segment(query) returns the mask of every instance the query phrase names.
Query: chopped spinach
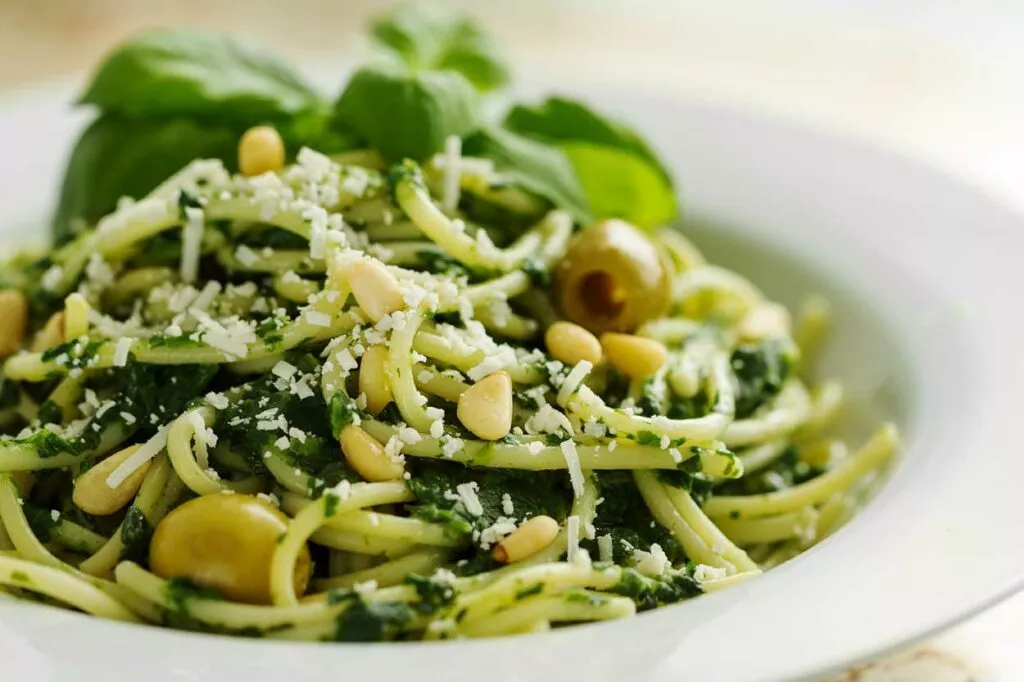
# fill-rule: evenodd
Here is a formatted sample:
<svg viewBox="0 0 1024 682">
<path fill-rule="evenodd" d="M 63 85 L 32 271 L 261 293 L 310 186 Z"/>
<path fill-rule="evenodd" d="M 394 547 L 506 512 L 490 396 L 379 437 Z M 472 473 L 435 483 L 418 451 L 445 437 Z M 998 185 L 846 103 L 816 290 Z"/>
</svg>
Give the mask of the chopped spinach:
<svg viewBox="0 0 1024 682">
<path fill-rule="evenodd" d="M 337 617 L 337 625 L 334 636 L 334 641 L 347 642 L 370 642 L 393 641 L 400 636 L 404 627 L 411 621 L 413 614 L 412 609 L 403 602 L 371 602 L 358 598 Z"/>
<path fill-rule="evenodd" d="M 146 563 L 148 557 L 149 543 L 154 530 L 153 525 L 139 508 L 133 504 L 128 509 L 121 526 L 121 539 L 124 546 L 119 557 L 119 561 L 127 560 L 142 564 Z"/>
<path fill-rule="evenodd" d="M 730 363 L 737 380 L 736 417 L 740 419 L 749 417 L 760 407 L 778 395 L 792 371 L 793 359 L 791 354 L 783 343 L 777 340 L 771 340 L 756 344 L 743 344 L 734 351 Z"/>
<path fill-rule="evenodd" d="M 596 475 L 603 501 L 598 507 L 594 524 L 597 537 L 608 535 L 612 536 L 613 562 L 620 564 L 632 564 L 634 550 L 649 551 L 652 544 L 658 544 L 671 562 L 676 563 L 684 558 L 683 549 L 669 530 L 655 521 L 636 486 L 631 473 L 627 471 L 603 471 Z M 596 541 L 587 541 L 582 544 L 595 556 L 597 555 Z"/>
<path fill-rule="evenodd" d="M 434 577 L 427 577 L 412 573 L 406 576 L 404 583 L 413 587 L 420 599 L 411 605 L 414 610 L 426 615 L 433 614 L 453 603 L 456 596 L 456 589 L 452 582 Z"/>
<path fill-rule="evenodd" d="M 698 581 L 693 577 L 691 568 L 680 570 L 672 570 L 659 577 L 647 577 L 630 568 L 623 569 L 619 581 L 610 591 L 632 599 L 640 610 L 648 610 L 664 605 L 675 603 L 701 595 L 703 591 Z"/>
</svg>

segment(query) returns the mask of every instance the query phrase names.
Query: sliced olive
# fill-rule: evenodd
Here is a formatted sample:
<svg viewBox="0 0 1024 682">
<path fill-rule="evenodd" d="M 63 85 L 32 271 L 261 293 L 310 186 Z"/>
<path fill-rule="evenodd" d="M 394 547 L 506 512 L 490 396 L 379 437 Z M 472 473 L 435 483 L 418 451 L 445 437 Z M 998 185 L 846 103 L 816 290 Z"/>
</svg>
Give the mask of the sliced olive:
<svg viewBox="0 0 1024 682">
<path fill-rule="evenodd" d="M 669 269 L 655 245 L 638 229 L 626 222 L 612 219 L 600 222 L 587 228 L 573 239 L 564 258 L 556 270 L 556 291 L 563 314 L 571 320 L 595 333 L 608 331 L 632 332 L 646 321 L 662 316 L 669 307 L 671 296 Z"/>
<path fill-rule="evenodd" d="M 270 565 L 279 538 L 287 529 L 288 519 L 282 512 L 252 496 L 239 494 L 211 494 L 194 499 L 176 508 L 157 525 L 150 546 L 149 561 L 151 570 L 162 578 L 185 577 L 204 587 L 215 590 L 229 599 L 254 604 L 271 604 Z M 299 556 L 295 572 L 295 591 L 301 595 L 305 590 L 310 577 L 311 561 L 308 548 L 304 547 Z"/>
</svg>

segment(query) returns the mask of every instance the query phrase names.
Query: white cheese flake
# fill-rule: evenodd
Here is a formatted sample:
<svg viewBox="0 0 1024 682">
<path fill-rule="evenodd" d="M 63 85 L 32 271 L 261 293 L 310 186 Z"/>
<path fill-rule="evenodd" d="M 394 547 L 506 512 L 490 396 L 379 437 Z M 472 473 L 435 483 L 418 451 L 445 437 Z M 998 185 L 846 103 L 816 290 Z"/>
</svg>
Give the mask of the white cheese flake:
<svg viewBox="0 0 1024 682">
<path fill-rule="evenodd" d="M 584 478 L 575 442 L 571 440 L 561 442 L 560 449 L 566 462 L 571 484 L 574 492 L 574 496 L 578 498 L 582 495 L 584 486 Z"/>
<path fill-rule="evenodd" d="M 134 341 L 135 340 L 129 337 L 122 337 L 117 341 L 113 358 L 113 363 L 115 367 L 122 367 L 126 366 L 129 356 L 129 352 Z"/>
<path fill-rule="evenodd" d="M 147 462 L 153 459 L 166 447 L 167 439 L 167 433 L 166 428 L 161 426 L 155 435 L 143 444 L 123 462 L 113 470 L 106 480 L 107 487 L 116 488 L 126 479 Z"/>
</svg>

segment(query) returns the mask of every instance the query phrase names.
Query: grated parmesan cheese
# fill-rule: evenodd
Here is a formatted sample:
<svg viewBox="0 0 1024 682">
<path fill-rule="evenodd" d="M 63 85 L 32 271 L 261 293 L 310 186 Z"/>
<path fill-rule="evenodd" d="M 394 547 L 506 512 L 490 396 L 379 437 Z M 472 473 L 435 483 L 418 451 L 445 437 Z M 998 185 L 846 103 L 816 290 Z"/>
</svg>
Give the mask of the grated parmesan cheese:
<svg viewBox="0 0 1024 682">
<path fill-rule="evenodd" d="M 190 207 L 185 209 L 187 221 L 182 233 L 182 246 L 180 268 L 180 274 L 182 281 L 189 283 L 195 281 L 198 274 L 201 244 L 204 225 L 204 213 L 201 209 Z"/>
<path fill-rule="evenodd" d="M 167 439 L 167 432 L 165 427 L 161 426 L 155 435 L 143 444 L 123 462 L 110 473 L 106 480 L 107 487 L 115 488 L 147 462 L 154 458 L 166 447 Z"/>
<path fill-rule="evenodd" d="M 577 514 L 568 517 L 566 524 L 567 538 L 567 562 L 572 563 L 576 561 L 579 550 L 580 530 L 580 518 Z"/>
<path fill-rule="evenodd" d="M 560 449 L 566 462 L 571 484 L 574 492 L 574 496 L 578 498 L 582 495 L 584 486 L 584 478 L 575 442 L 571 440 L 561 442 Z"/>
<path fill-rule="evenodd" d="M 478 484 L 475 482 L 461 483 L 456 487 L 456 491 L 467 512 L 473 516 L 481 516 L 484 510 L 480 501 L 477 495 Z"/>
<path fill-rule="evenodd" d="M 113 358 L 113 364 L 117 367 L 122 367 L 126 366 L 129 357 L 129 353 L 134 340 L 134 339 L 127 337 L 122 337 L 117 341 Z"/>
</svg>

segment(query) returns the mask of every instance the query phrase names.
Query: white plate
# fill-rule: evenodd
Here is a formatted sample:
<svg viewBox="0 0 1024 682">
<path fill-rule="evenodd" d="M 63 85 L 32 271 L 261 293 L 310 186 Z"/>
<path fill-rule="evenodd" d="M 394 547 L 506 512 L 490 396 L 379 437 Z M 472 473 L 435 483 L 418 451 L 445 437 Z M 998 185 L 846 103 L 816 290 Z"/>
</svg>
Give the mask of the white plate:
<svg viewBox="0 0 1024 682">
<path fill-rule="evenodd" d="M 833 298 L 839 318 L 837 337 L 826 358 L 827 369 L 847 380 L 861 416 L 890 416 L 903 428 L 907 443 L 896 471 L 876 500 L 844 530 L 800 558 L 744 586 L 620 622 L 574 628 L 544 635 L 465 643 L 373 645 L 302 645 L 231 639 L 109 623 L 64 611 L 22 603 L 0 603 L 0 647 L 5 669 L 23 667 L 19 680 L 84 680 L 88 682 L 196 680 L 299 681 L 338 678 L 384 682 L 432 679 L 499 682 L 517 680 L 775 680 L 817 674 L 924 636 L 983 608 L 1019 589 L 1024 579 L 1024 543 L 1019 542 L 1019 520 L 1024 517 L 1024 465 L 1017 428 L 1024 410 L 1024 329 L 1018 299 L 1024 288 L 1024 227 L 1020 218 L 969 187 L 896 156 L 840 139 L 715 106 L 635 95 L 597 92 L 582 95 L 630 120 L 649 136 L 678 172 L 688 215 L 718 225 L 691 230 L 713 257 L 747 272 L 770 293 L 792 303 L 803 292 L 821 291 Z M 4 237 L 43 233 L 60 171 L 79 119 L 65 113 L 70 90 L 55 89 L 0 106 L 0 228 Z"/>
</svg>

